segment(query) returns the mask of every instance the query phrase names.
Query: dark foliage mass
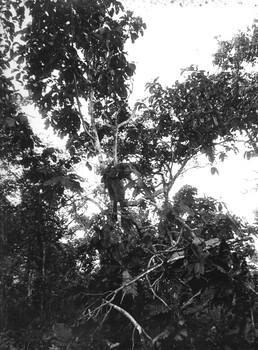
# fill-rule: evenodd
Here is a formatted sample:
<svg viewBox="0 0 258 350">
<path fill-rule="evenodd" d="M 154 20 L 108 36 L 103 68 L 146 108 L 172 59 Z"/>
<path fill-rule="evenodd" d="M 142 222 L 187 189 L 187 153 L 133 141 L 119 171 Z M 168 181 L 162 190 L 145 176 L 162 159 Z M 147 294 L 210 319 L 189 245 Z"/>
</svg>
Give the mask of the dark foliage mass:
<svg viewBox="0 0 258 350">
<path fill-rule="evenodd" d="M 124 9 L 122 3 L 115 0 L 30 0 L 23 2 L 12 0 L 2 2 L 0 14 L 2 26 L 0 49 L 0 155 L 1 159 L 0 186 L 0 349 L 56 349 L 93 349 L 133 349 L 252 350 L 258 347 L 258 314 L 257 259 L 253 239 L 257 233 L 257 224 L 250 225 L 229 212 L 222 203 L 213 198 L 199 196 L 196 188 L 186 184 L 172 197 L 173 184 L 188 168 L 198 163 L 198 155 L 206 154 L 212 175 L 218 172 L 216 165 L 245 142 L 244 156 L 248 159 L 257 156 L 258 107 L 257 62 L 257 27 L 238 34 L 230 41 L 220 42 L 214 58 L 216 75 L 190 68 L 185 71 L 185 78 L 165 88 L 156 80 L 147 85 L 148 97 L 140 102 L 131 110 L 128 101 L 136 65 L 128 60 L 124 44 L 130 39 L 133 43 L 147 29 L 142 19 Z M 24 110 L 25 105 L 35 105 L 50 128 L 67 140 L 65 150 L 43 142 L 35 133 Z"/>
</svg>

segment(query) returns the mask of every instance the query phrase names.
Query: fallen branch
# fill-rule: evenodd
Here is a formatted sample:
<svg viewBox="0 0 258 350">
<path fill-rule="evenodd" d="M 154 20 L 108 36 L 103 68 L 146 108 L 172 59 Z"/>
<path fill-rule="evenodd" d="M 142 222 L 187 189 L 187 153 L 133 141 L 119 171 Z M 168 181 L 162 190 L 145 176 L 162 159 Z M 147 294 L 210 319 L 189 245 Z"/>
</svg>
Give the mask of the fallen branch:
<svg viewBox="0 0 258 350">
<path fill-rule="evenodd" d="M 109 291 L 105 293 L 106 295 L 105 299 L 102 299 L 102 303 L 92 311 L 91 312 L 90 307 L 93 307 L 100 299 L 94 302 L 83 312 L 84 316 L 88 314 L 88 319 L 89 319 L 97 315 L 101 310 L 104 307 L 111 304 L 117 294 L 118 293 L 123 290 L 127 287 L 133 284 L 149 274 L 150 273 L 158 269 L 164 265 L 165 261 L 162 260 L 161 262 L 156 264 L 151 267 L 148 268 L 140 274 L 126 283 L 124 283 L 119 287 L 113 291 Z M 160 252 L 156 253 L 155 252 L 153 257 L 151 258 L 158 257 L 160 256 L 158 255 L 165 255 L 163 254 L 168 253 L 170 254 L 174 252 L 177 252 L 182 250 L 182 248 L 178 249 L 176 249 L 170 248 L 170 249 Z M 163 299 L 163 301 L 156 295 L 159 300 L 165 305 L 169 307 L 166 302 L 165 304 Z M 173 261 L 169 262 L 173 264 Z"/>
<path fill-rule="evenodd" d="M 134 318 L 132 315 L 122 308 L 110 302 L 107 302 L 110 306 L 122 314 L 127 318 L 130 320 L 130 321 L 134 326 L 137 331 L 138 331 L 141 342 L 145 345 L 146 341 L 145 336 L 152 344 L 153 340 L 152 339 L 145 331 L 140 325 Z"/>
<path fill-rule="evenodd" d="M 101 309 L 105 306 L 111 303 L 114 299 L 118 292 L 119 292 L 132 284 L 133 284 L 145 276 L 149 273 L 159 268 L 163 265 L 164 262 L 162 260 L 162 263 L 157 264 L 153 266 L 134 278 L 128 282 L 121 285 L 120 287 L 113 291 L 110 291 L 106 296 L 106 297 L 101 304 L 92 311 L 90 311 L 89 307 L 85 310 L 83 314 L 85 315 L 89 315 L 89 319 L 95 315 L 98 314 Z M 106 299 L 110 298 L 109 300 Z M 94 304 L 93 302 L 92 307 Z"/>
</svg>

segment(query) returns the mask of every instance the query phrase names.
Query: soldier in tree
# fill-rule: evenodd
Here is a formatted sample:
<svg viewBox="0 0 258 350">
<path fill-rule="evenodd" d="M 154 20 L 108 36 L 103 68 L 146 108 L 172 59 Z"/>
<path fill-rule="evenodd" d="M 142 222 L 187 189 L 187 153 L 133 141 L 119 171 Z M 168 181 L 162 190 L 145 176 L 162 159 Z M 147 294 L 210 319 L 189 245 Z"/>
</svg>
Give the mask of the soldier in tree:
<svg viewBox="0 0 258 350">
<path fill-rule="evenodd" d="M 127 205 L 125 198 L 125 191 L 123 181 L 125 179 L 131 180 L 131 176 L 132 168 L 129 163 L 120 163 L 116 165 L 107 167 L 103 174 L 102 181 L 105 185 L 108 190 L 109 196 L 113 204 L 113 212 L 114 220 L 117 220 L 117 203 L 120 203 L 121 212 L 124 212 L 124 210 Z"/>
</svg>

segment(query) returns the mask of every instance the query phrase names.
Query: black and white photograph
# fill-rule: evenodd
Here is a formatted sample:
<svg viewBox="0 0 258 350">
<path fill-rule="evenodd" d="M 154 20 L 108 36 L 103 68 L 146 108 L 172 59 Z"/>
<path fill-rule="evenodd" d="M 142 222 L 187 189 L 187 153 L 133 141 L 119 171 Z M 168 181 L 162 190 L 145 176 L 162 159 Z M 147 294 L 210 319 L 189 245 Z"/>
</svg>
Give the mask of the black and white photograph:
<svg viewBox="0 0 258 350">
<path fill-rule="evenodd" d="M 258 350 L 258 0 L 0 0 L 0 350 Z"/>
</svg>

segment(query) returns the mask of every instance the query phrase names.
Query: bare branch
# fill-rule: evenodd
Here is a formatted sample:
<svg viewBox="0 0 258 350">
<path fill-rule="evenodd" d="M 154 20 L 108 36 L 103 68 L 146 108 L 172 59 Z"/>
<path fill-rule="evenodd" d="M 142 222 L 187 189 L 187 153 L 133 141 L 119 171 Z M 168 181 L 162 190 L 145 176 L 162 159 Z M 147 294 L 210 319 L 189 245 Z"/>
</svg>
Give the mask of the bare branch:
<svg viewBox="0 0 258 350">
<path fill-rule="evenodd" d="M 202 291 L 201 290 L 199 291 L 193 296 L 185 303 L 184 304 L 182 307 L 182 310 L 187 306 L 192 303 L 193 299 L 200 295 Z"/>
<path fill-rule="evenodd" d="M 127 318 L 128 318 L 138 332 L 141 340 L 143 342 L 145 342 L 144 335 L 151 343 L 152 341 L 152 339 L 145 331 L 140 325 L 133 317 L 132 315 L 122 308 L 112 303 L 107 301 L 108 304 L 116 310 L 122 314 Z"/>
<path fill-rule="evenodd" d="M 163 305 L 167 308 L 171 310 L 170 306 L 155 292 L 154 287 L 158 282 L 159 284 L 160 279 L 163 277 L 164 273 L 164 271 L 151 285 L 151 283 L 147 274 L 146 278 L 147 280 L 150 288 L 152 292 L 154 297 L 155 297 L 162 302 Z"/>
</svg>

